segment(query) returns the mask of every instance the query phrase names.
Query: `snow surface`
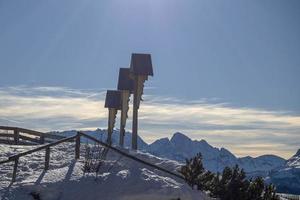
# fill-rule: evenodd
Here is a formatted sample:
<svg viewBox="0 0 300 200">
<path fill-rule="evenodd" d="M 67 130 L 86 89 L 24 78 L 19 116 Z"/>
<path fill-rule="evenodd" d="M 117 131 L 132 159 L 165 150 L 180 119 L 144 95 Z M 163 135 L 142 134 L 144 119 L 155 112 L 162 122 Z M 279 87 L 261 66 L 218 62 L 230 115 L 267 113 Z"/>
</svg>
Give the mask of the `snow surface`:
<svg viewBox="0 0 300 200">
<path fill-rule="evenodd" d="M 246 171 L 248 177 L 259 176 L 267 176 L 270 171 L 285 165 L 285 159 L 272 155 L 265 155 L 255 158 L 249 157 L 238 158 L 225 148 L 217 148 L 212 146 L 204 140 L 197 141 L 191 139 L 182 133 L 176 132 L 171 139 L 167 138 L 158 139 L 151 144 L 148 144 L 142 140 L 142 138 L 138 137 L 138 144 L 139 150 L 150 153 L 157 156 L 177 161 L 184 163 L 186 158 L 194 157 L 197 153 L 202 152 L 204 168 L 213 172 L 221 172 L 227 166 L 232 167 L 237 164 Z M 88 134 L 98 138 L 99 139 L 105 142 L 107 135 L 106 130 L 97 129 L 96 131 L 84 131 Z M 126 131 L 125 138 L 125 147 L 130 147 L 131 141 L 131 133 Z M 114 130 L 112 137 L 113 143 L 117 145 L 119 140 L 119 130 Z M 76 130 L 72 131 L 56 132 L 56 134 L 61 134 L 67 136 L 76 135 Z"/>
<path fill-rule="evenodd" d="M 107 159 L 102 163 L 99 174 L 89 173 L 84 174 L 82 169 L 84 164 L 85 145 L 81 145 L 81 159 L 74 160 L 74 143 L 65 143 L 51 148 L 50 161 L 50 167 L 48 171 L 43 171 L 45 151 L 37 152 L 20 158 L 17 175 L 17 180 L 14 184 L 10 184 L 12 175 L 13 163 L 7 163 L 0 166 L 0 195 L 2 200 L 32 200 L 34 195 L 39 195 L 40 199 L 45 200 L 65 200 L 82 199 L 89 200 L 96 199 L 109 200 L 114 199 L 119 200 L 149 199 L 153 200 L 158 199 L 194 199 L 196 200 L 209 199 L 203 192 L 199 191 L 193 190 L 181 180 L 177 178 L 119 155 L 111 151 L 108 152 Z M 170 170 L 175 171 L 180 167 L 180 163 L 172 160 L 164 159 L 145 153 L 126 150 L 127 152 L 147 161 L 158 165 Z M 31 146 L 0 145 L 0 160 L 4 160 L 8 157 L 16 153 L 25 151 L 35 147 Z"/>
</svg>

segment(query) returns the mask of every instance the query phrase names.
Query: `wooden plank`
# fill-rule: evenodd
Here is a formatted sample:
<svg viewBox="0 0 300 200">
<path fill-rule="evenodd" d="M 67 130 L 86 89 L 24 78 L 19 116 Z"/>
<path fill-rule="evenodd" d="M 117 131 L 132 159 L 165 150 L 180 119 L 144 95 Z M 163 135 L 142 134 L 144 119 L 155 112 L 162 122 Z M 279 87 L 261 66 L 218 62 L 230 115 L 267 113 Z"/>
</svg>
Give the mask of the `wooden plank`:
<svg viewBox="0 0 300 200">
<path fill-rule="evenodd" d="M 14 140 L 2 139 L 0 139 L 0 144 L 5 144 L 14 145 L 15 144 Z M 23 140 L 25 141 L 19 141 L 19 143 L 17 144 L 22 145 L 37 145 L 37 143 L 33 143 L 28 141 Z"/>
<path fill-rule="evenodd" d="M 46 148 L 45 157 L 45 170 L 48 170 L 49 168 L 50 154 L 50 147 L 48 147 Z"/>
<path fill-rule="evenodd" d="M 64 139 L 48 144 L 44 145 L 28 151 L 17 154 L 9 157 L 10 160 L 14 160 L 17 156 L 18 157 L 24 156 L 30 154 L 34 152 L 40 151 L 40 150 L 48 148 L 46 147 L 51 147 L 59 144 L 65 142 L 73 140 L 76 138 L 76 135 L 71 137 L 65 138 Z"/>
<path fill-rule="evenodd" d="M 0 139 L 0 143 L 3 144 L 9 144 L 10 145 L 14 144 L 14 140 Z"/>
<path fill-rule="evenodd" d="M 56 134 L 45 133 L 33 130 L 22 128 L 14 127 L 4 126 L 0 126 L 0 130 L 14 130 L 12 131 L 16 130 L 22 133 L 26 133 L 32 135 L 38 136 L 42 136 L 47 137 L 53 139 L 59 139 L 57 140 L 61 139 L 66 138 L 65 136 L 55 135 Z"/>
<path fill-rule="evenodd" d="M 5 130 L 11 130 L 20 132 L 25 133 L 26 133 L 38 136 L 42 135 L 44 133 L 37 131 L 31 130 L 23 128 L 14 127 L 4 126 L 0 126 L 0 129 Z"/>
<path fill-rule="evenodd" d="M 71 137 L 65 138 L 63 139 L 46 145 L 42 146 L 39 147 L 28 151 L 17 154 L 9 157 L 8 160 L 0 161 L 0 164 L 4 164 L 5 163 L 14 161 L 18 159 L 20 159 L 18 158 L 34 152 L 49 148 L 49 150 L 51 146 L 54 146 L 64 142 L 68 142 L 75 139 L 78 136 L 76 135 Z M 14 141 L 12 140 L 11 142 L 13 143 Z M 19 142 L 22 143 L 22 141 Z M 0 141 L 1 143 L 1 138 Z M 8 140 L 3 140 L 6 141 Z M 25 142 L 24 144 L 26 144 Z M 50 152 L 49 153 L 50 155 Z"/>
<path fill-rule="evenodd" d="M 19 132 L 25 133 L 37 136 L 40 136 L 44 134 L 44 133 L 32 130 L 22 128 L 18 128 Z"/>
<path fill-rule="evenodd" d="M 23 140 L 25 140 L 39 144 L 40 142 L 40 140 L 35 138 L 28 137 L 23 135 L 19 135 L 19 138 Z"/>
<path fill-rule="evenodd" d="M 15 130 L 18 128 L 16 127 L 2 126 L 0 126 L 0 129 L 3 130 Z"/>
<path fill-rule="evenodd" d="M 12 137 L 13 139 L 14 135 L 15 134 L 10 133 L 0 133 L 0 137 Z"/>
<path fill-rule="evenodd" d="M 17 173 L 17 169 L 19 160 L 19 157 L 18 157 L 14 159 L 14 165 L 12 178 L 12 182 L 15 182 Z"/>
</svg>

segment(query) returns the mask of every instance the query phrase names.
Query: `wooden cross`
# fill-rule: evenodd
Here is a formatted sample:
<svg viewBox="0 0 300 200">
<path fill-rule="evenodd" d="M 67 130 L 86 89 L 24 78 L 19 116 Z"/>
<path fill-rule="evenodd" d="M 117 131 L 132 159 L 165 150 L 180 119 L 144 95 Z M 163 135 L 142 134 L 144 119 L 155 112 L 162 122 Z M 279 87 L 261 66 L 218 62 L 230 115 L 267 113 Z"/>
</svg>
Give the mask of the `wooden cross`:
<svg viewBox="0 0 300 200">
<path fill-rule="evenodd" d="M 132 149 L 137 150 L 138 127 L 138 111 L 140 104 L 140 102 L 142 99 L 143 90 L 145 81 L 148 80 L 148 75 L 153 76 L 153 70 L 152 66 L 151 55 L 149 54 L 138 54 L 134 53 L 131 57 L 130 70 L 130 76 L 134 82 L 134 91 L 133 110 L 133 114 L 132 135 Z"/>
<path fill-rule="evenodd" d="M 121 92 L 119 91 L 112 90 L 108 90 L 106 94 L 105 107 L 106 108 L 108 108 L 109 112 L 108 120 L 107 141 L 107 142 L 110 146 L 112 142 L 112 137 L 113 129 L 115 124 L 116 114 L 117 116 L 117 111 L 121 109 L 122 104 L 121 103 Z"/>
<path fill-rule="evenodd" d="M 130 98 L 130 94 L 134 93 L 133 92 L 133 89 L 134 83 L 132 79 L 130 79 L 130 69 L 128 68 L 120 68 L 119 73 L 118 86 L 118 90 L 122 91 L 121 92 L 121 105 L 122 103 L 121 113 L 120 130 L 119 145 L 122 146 L 124 145 L 125 128 L 126 124 L 126 120 L 128 117 L 129 104 Z"/>
</svg>

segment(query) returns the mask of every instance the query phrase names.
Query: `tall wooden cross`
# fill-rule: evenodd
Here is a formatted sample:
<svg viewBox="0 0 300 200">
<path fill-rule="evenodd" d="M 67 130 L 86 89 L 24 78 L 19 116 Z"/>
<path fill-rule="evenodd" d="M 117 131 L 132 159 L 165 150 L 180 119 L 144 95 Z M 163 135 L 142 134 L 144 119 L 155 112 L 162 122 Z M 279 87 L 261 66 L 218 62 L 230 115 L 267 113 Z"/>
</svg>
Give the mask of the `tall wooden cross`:
<svg viewBox="0 0 300 200">
<path fill-rule="evenodd" d="M 133 106 L 133 110 L 132 137 L 132 149 L 137 150 L 138 126 L 138 111 L 143 92 L 144 84 L 145 81 L 148 80 L 148 75 L 153 76 L 153 70 L 152 66 L 151 55 L 149 54 L 138 54 L 134 53 L 131 57 L 130 70 L 130 77 L 133 79 L 134 83 L 134 95 Z"/>
<path fill-rule="evenodd" d="M 106 94 L 105 107 L 106 108 L 108 108 L 109 112 L 108 121 L 107 140 L 107 142 L 110 146 L 112 142 L 112 137 L 113 129 L 115 124 L 115 120 L 117 113 L 117 111 L 121 109 L 121 92 L 119 91 L 112 90 L 108 90 Z"/>
<path fill-rule="evenodd" d="M 128 117 L 129 104 L 130 98 L 130 94 L 134 93 L 133 92 L 133 89 L 134 83 L 132 79 L 130 79 L 130 69 L 128 68 L 120 68 L 119 73 L 118 86 L 118 90 L 122 91 L 121 92 L 121 105 L 122 103 L 121 110 L 120 130 L 119 145 L 122 147 L 124 144 L 125 128 L 126 124 L 126 120 Z"/>
</svg>

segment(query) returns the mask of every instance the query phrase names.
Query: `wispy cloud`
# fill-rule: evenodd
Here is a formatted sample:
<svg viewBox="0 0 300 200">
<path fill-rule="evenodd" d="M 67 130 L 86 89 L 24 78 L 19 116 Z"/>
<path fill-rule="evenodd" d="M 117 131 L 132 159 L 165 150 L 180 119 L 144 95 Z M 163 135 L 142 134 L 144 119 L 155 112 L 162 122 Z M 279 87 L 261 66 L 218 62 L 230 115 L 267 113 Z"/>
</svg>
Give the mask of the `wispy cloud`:
<svg viewBox="0 0 300 200">
<path fill-rule="evenodd" d="M 139 133 L 148 143 L 160 137 L 165 137 L 169 136 L 176 131 L 180 131 L 195 139 L 205 139 L 210 143 L 219 147 L 223 146 L 231 150 L 236 154 L 241 156 L 248 155 L 254 156 L 268 153 L 272 153 L 286 157 L 290 156 L 299 148 L 300 138 L 300 116 L 291 114 L 287 112 L 271 111 L 252 108 L 239 108 L 230 106 L 225 103 L 216 103 L 207 99 L 203 99 L 196 101 L 184 101 L 176 98 L 153 96 L 144 96 L 144 101 L 140 109 L 140 129 Z M 107 123 L 107 111 L 104 107 L 104 103 L 105 91 L 89 90 L 80 90 L 61 87 L 35 87 L 20 86 L 16 87 L 0 87 L 0 124 L 32 128 L 44 131 L 57 130 L 105 128 Z M 129 118 L 127 129 L 131 129 L 131 118 Z M 119 122 L 115 125 L 118 129 Z"/>
</svg>

